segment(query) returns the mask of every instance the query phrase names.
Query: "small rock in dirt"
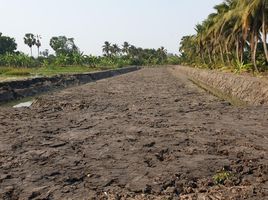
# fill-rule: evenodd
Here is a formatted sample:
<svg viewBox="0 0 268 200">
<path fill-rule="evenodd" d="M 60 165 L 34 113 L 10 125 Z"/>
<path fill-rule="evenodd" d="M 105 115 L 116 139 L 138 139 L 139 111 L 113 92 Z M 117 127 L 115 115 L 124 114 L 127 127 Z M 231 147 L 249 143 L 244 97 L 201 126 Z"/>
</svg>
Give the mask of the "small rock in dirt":
<svg viewBox="0 0 268 200">
<path fill-rule="evenodd" d="M 176 191 L 175 187 L 168 187 L 164 192 L 164 194 L 168 195 L 172 195 L 176 193 Z"/>
<path fill-rule="evenodd" d="M 229 151 L 227 150 L 222 150 L 218 151 L 219 154 L 224 156 L 228 156 L 229 155 Z"/>
<path fill-rule="evenodd" d="M 243 172 L 243 174 L 247 174 L 248 175 L 253 174 L 253 170 L 249 167 L 244 167 Z"/>
<path fill-rule="evenodd" d="M 1 182 L 6 179 L 10 179 L 11 177 L 11 175 L 9 174 L 3 174 L 5 175 L 0 175 L 0 182 Z"/>
<path fill-rule="evenodd" d="M 142 191 L 146 194 L 151 194 L 152 190 L 152 186 L 148 185 L 146 185 L 145 189 Z"/>
<path fill-rule="evenodd" d="M 156 158 L 160 161 L 164 161 L 164 156 L 167 152 L 168 154 L 169 149 L 167 148 L 168 149 L 164 149 L 159 152 L 160 153 L 155 154 Z"/>
<path fill-rule="evenodd" d="M 185 195 L 186 194 L 190 194 L 194 192 L 193 188 L 189 187 L 185 187 L 184 190 Z"/>
<path fill-rule="evenodd" d="M 150 142 L 152 143 L 145 144 L 144 147 L 149 147 L 149 148 L 154 146 L 156 143 L 154 142 Z"/>
<path fill-rule="evenodd" d="M 243 158 L 244 154 L 243 152 L 242 152 L 238 152 L 236 156 L 238 156 L 236 157 L 240 159 Z"/>
<path fill-rule="evenodd" d="M 50 147 L 55 148 L 61 147 L 67 144 L 67 142 L 56 142 L 58 143 L 54 143 L 50 145 Z"/>
<path fill-rule="evenodd" d="M 33 199 L 40 196 L 40 195 L 45 196 L 43 195 L 48 196 L 49 196 L 49 193 L 45 193 L 45 188 L 46 190 L 47 186 L 42 186 L 44 187 L 40 187 L 34 188 L 30 191 L 26 192 L 26 199 Z M 45 198 L 41 198 L 39 199 L 43 199 Z"/>
<path fill-rule="evenodd" d="M 235 169 L 236 173 L 241 173 L 243 170 L 243 166 L 241 165 L 237 166 Z"/>
<path fill-rule="evenodd" d="M 14 188 L 13 186 L 7 186 L 9 187 L 5 187 L 4 189 L 0 194 L 0 199 L 6 200 L 10 200 L 14 198 L 13 194 L 15 189 Z M 1 188 L 0 190 L 1 192 Z"/>
</svg>

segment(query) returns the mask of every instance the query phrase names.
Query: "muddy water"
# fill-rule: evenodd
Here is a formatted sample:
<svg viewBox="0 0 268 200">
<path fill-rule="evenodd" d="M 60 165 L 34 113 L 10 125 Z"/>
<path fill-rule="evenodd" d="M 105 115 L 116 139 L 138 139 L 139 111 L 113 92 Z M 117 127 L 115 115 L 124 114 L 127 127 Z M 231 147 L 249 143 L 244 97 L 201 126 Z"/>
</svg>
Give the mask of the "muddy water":
<svg viewBox="0 0 268 200">
<path fill-rule="evenodd" d="M 31 106 L 33 102 L 38 96 L 33 96 L 35 97 L 29 97 L 23 98 L 19 100 L 15 100 L 5 103 L 0 103 L 0 109 L 3 108 L 20 108 L 29 107 Z"/>
<path fill-rule="evenodd" d="M 13 106 L 13 108 L 19 108 L 26 107 L 30 107 L 32 105 L 33 101 L 25 101 L 27 102 L 22 102 Z"/>
</svg>

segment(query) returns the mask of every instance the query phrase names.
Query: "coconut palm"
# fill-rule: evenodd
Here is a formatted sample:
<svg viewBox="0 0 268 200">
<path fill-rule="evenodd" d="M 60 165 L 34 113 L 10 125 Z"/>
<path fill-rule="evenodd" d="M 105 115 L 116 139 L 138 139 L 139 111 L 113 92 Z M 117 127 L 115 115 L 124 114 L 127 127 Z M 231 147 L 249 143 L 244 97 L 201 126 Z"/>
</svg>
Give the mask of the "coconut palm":
<svg viewBox="0 0 268 200">
<path fill-rule="evenodd" d="M 117 44 L 113 44 L 111 47 L 111 54 L 114 56 L 116 56 L 120 54 L 121 53 L 121 49 L 120 48 Z"/>
<path fill-rule="evenodd" d="M 268 62 L 267 32 L 268 30 L 268 0 L 226 0 L 222 3 L 217 5 L 213 8 L 217 11 L 209 15 L 207 19 L 200 24 L 196 25 L 195 29 L 196 31 L 196 35 L 185 38 L 184 36 L 182 44 L 184 45 L 181 49 L 183 52 L 184 59 L 188 56 L 194 55 L 185 51 L 196 51 L 195 53 L 199 59 L 203 63 L 209 62 L 210 66 L 219 62 L 223 64 L 228 63 L 230 64 L 238 61 L 238 62 L 243 63 L 244 59 L 248 60 L 248 54 L 250 57 L 255 71 L 258 71 L 257 54 L 264 53 L 265 60 Z M 262 48 L 257 48 L 261 41 L 263 45 L 263 52 L 261 52 Z M 197 48 L 186 48 L 193 45 L 194 42 Z"/>
<path fill-rule="evenodd" d="M 124 42 L 124 44 L 122 46 L 122 53 L 129 54 L 129 50 L 130 44 L 128 42 Z"/>
<path fill-rule="evenodd" d="M 256 56 L 257 44 L 260 38 L 260 32 L 262 36 L 262 41 L 264 49 L 265 57 L 268 63 L 268 52 L 266 40 L 267 36 L 267 30 L 268 24 L 267 26 L 268 19 L 267 21 L 268 13 L 268 0 L 252 0 L 250 1 L 248 0 L 243 2 L 244 10 L 245 10 L 242 16 L 243 22 L 243 29 L 247 35 L 248 32 L 250 36 L 250 42 L 252 49 L 253 57 L 253 61 L 255 64 L 256 60 Z"/>
<path fill-rule="evenodd" d="M 103 49 L 102 49 L 105 56 L 106 56 L 110 57 L 111 53 L 111 43 L 107 41 L 106 40 L 103 46 Z"/>
</svg>

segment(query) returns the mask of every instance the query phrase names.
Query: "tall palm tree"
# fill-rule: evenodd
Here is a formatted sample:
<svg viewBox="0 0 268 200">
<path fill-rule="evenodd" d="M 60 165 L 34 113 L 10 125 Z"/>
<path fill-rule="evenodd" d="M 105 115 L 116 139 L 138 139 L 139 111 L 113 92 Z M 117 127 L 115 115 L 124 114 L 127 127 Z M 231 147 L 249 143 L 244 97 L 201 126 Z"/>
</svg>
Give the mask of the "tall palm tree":
<svg viewBox="0 0 268 200">
<path fill-rule="evenodd" d="M 183 50 L 183 56 L 188 59 L 194 55 L 199 58 L 204 64 L 208 60 L 210 65 L 220 62 L 225 64 L 226 60 L 230 64 L 237 60 L 242 63 L 246 55 L 250 55 L 253 66 L 255 71 L 258 71 L 257 60 L 257 54 L 261 52 L 258 46 L 262 41 L 264 56 L 268 64 L 267 30 L 268 32 L 268 0 L 224 0 L 223 3 L 217 5 L 213 8 L 217 11 L 209 15 L 206 20 L 196 26 L 196 35 L 183 38 L 181 50 Z M 196 48 L 192 47 L 195 42 Z M 191 51 L 195 51 L 195 53 L 190 53 Z"/>
<path fill-rule="evenodd" d="M 262 42 L 263 44 L 266 61 L 268 62 L 268 55 L 267 40 L 267 36 L 268 18 L 267 20 L 268 14 L 268 0 L 253 0 L 249 1 L 246 1 L 246 4 L 244 1 L 245 11 L 246 11 L 243 16 L 243 19 L 245 19 L 244 28 L 249 29 L 247 25 L 251 22 L 252 27 L 250 27 L 253 31 L 255 34 L 255 40 L 257 36 L 258 37 L 259 32 L 261 32 L 262 38 Z"/>
<path fill-rule="evenodd" d="M 36 44 L 38 52 L 38 58 L 40 54 L 41 40 L 42 39 L 40 35 L 37 35 L 36 38 Z"/>
<path fill-rule="evenodd" d="M 24 39 L 24 43 L 29 46 L 31 53 L 31 57 L 32 55 L 32 48 L 36 43 L 36 39 L 34 35 L 35 34 L 30 33 L 26 33 Z"/>
<path fill-rule="evenodd" d="M 267 63 L 268 61 L 268 55 L 267 38 L 268 22 L 268 1 L 266 0 L 267 1 L 263 1 L 262 8 L 261 7 L 262 17 L 262 37 L 263 37 L 262 39 L 264 47 L 265 55 Z"/>
</svg>

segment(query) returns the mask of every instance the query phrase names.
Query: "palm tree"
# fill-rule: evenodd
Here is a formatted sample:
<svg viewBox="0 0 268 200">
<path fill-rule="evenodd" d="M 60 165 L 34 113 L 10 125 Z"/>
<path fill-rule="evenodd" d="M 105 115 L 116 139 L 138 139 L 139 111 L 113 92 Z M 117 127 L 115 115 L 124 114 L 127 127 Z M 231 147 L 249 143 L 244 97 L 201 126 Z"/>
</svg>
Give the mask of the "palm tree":
<svg viewBox="0 0 268 200">
<path fill-rule="evenodd" d="M 267 63 L 268 61 L 268 52 L 267 41 L 267 37 L 268 21 L 268 1 L 263 1 L 262 8 L 261 6 L 262 18 L 262 39 L 264 47 L 265 55 Z"/>
<path fill-rule="evenodd" d="M 123 49 L 122 47 L 122 53 L 124 53 L 128 55 L 129 54 L 129 50 L 130 44 L 128 42 L 124 42 L 123 47 L 122 45 Z"/>
<path fill-rule="evenodd" d="M 246 1 L 246 3 L 244 2 L 245 11 L 243 16 L 244 22 L 244 28 L 246 32 L 249 28 L 250 28 L 251 34 L 253 30 L 254 35 L 251 37 L 254 37 L 255 41 L 254 52 L 256 55 L 256 50 L 255 50 L 258 42 L 260 32 L 261 32 L 262 38 L 262 42 L 263 44 L 265 57 L 267 62 L 268 62 L 268 58 L 267 37 L 267 26 L 268 18 L 267 20 L 268 14 L 268 0 L 252 0 L 250 1 Z M 252 27 L 247 27 L 249 23 Z"/>
<path fill-rule="evenodd" d="M 204 52 L 204 48 L 205 50 L 204 45 L 203 36 L 204 32 L 204 28 L 201 24 L 197 24 L 195 28 L 196 32 L 197 32 L 196 36 L 197 48 L 197 54 L 198 52 L 202 60 L 202 62 L 206 64 L 206 62 Z"/>
<path fill-rule="evenodd" d="M 111 53 L 114 57 L 115 56 L 119 55 L 121 51 L 120 47 L 116 44 L 113 44 L 111 48 Z"/>
<path fill-rule="evenodd" d="M 255 71 L 258 71 L 257 60 L 257 56 L 260 52 L 260 48 L 257 48 L 262 41 L 263 47 L 263 51 L 265 59 L 268 64 L 268 51 L 267 42 L 268 20 L 268 0 L 224 0 L 224 2 L 215 6 L 214 8 L 216 12 L 209 15 L 206 20 L 196 26 L 196 35 L 182 38 L 181 49 L 183 53 L 184 59 L 189 60 L 189 58 L 197 60 L 201 60 L 202 63 L 207 63 L 208 59 L 210 66 L 219 62 L 219 61 L 223 64 L 227 62 L 230 64 L 237 60 L 242 63 L 244 60 L 248 60 L 246 56 L 249 55 Z M 196 54 L 196 58 L 192 57 Z M 196 47 L 193 46 L 194 43 Z"/>
<path fill-rule="evenodd" d="M 40 40 L 42 39 L 40 35 L 37 35 L 36 38 L 36 44 L 38 52 L 38 58 L 40 54 L 41 41 Z"/>
<path fill-rule="evenodd" d="M 129 48 L 129 54 L 131 58 L 134 58 L 137 54 L 137 48 L 133 45 L 132 44 Z"/>
<path fill-rule="evenodd" d="M 107 41 L 106 40 L 103 46 L 103 49 L 102 49 L 105 56 L 106 56 L 110 57 L 111 53 L 111 43 Z"/>
<path fill-rule="evenodd" d="M 30 33 L 26 33 L 24 39 L 24 43 L 29 46 L 31 53 L 31 57 L 32 55 L 32 48 L 36 43 L 36 39 L 34 35 L 35 34 Z"/>
</svg>

